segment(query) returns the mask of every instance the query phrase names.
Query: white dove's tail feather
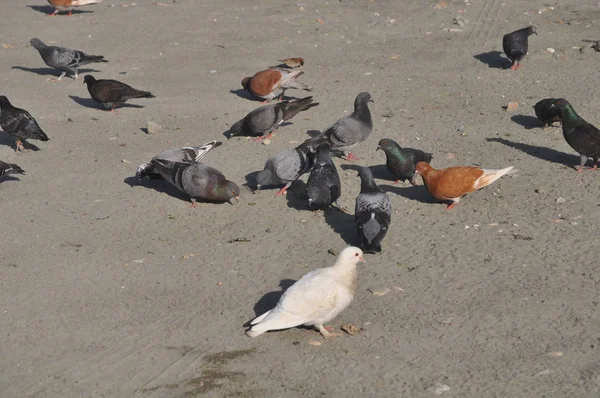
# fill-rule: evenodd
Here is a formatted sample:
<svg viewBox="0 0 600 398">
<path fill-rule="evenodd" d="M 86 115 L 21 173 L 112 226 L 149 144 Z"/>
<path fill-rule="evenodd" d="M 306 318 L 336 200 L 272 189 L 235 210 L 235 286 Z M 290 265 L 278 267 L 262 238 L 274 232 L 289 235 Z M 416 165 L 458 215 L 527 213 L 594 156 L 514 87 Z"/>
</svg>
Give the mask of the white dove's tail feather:
<svg viewBox="0 0 600 398">
<path fill-rule="evenodd" d="M 254 319 L 254 320 L 249 324 L 254 325 L 262 321 L 271 311 L 270 309 L 269 311 L 268 311 Z"/>
<path fill-rule="evenodd" d="M 274 313 L 270 311 L 255 319 L 251 324 L 253 324 L 251 329 L 247 331 L 247 335 L 251 337 L 256 337 L 268 331 L 286 329 L 304 324 L 306 320 L 300 317 L 296 316 L 284 311 Z M 268 318 L 267 315 L 271 315 Z"/>
<path fill-rule="evenodd" d="M 73 0 L 72 3 L 73 6 L 81 6 L 91 4 L 99 3 L 103 0 Z"/>
<path fill-rule="evenodd" d="M 491 184 L 503 176 L 507 174 L 512 170 L 513 170 L 513 166 L 507 168 L 494 170 L 495 169 L 482 169 L 484 173 L 475 183 L 473 187 L 477 190 L 487 186 Z"/>
</svg>

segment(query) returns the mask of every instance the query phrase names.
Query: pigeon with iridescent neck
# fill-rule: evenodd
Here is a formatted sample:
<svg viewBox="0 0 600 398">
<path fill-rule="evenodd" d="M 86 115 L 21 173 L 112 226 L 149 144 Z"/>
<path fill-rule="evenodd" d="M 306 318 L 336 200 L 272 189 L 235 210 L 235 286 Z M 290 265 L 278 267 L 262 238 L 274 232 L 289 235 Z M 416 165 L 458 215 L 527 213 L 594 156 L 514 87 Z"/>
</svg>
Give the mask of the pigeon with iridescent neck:
<svg viewBox="0 0 600 398">
<path fill-rule="evenodd" d="M 378 144 L 377 150 L 382 149 L 386 155 L 386 165 L 388 169 L 397 179 L 396 184 L 399 180 L 404 181 L 408 180 L 414 186 L 416 177 L 415 170 L 416 164 L 421 161 L 430 163 L 433 156 L 431 153 L 427 153 L 417 149 L 405 148 L 400 147 L 396 142 L 390 139 L 381 139 Z"/>
</svg>

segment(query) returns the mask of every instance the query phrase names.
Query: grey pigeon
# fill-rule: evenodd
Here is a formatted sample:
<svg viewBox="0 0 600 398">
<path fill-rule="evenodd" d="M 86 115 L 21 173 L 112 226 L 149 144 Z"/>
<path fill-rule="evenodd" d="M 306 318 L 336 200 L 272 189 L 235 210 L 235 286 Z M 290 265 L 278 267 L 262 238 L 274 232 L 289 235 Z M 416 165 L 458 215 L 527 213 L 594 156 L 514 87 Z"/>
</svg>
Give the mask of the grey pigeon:
<svg viewBox="0 0 600 398">
<path fill-rule="evenodd" d="M 368 103 L 373 101 L 370 94 L 366 92 L 361 92 L 356 98 L 354 102 L 354 112 L 350 115 L 340 119 L 331 126 L 326 129 L 323 135 L 330 144 L 332 151 L 343 152 L 346 159 L 360 159 L 349 152 L 349 151 L 367 139 L 371 133 L 373 128 L 373 124 L 369 108 Z"/>
<path fill-rule="evenodd" d="M 358 238 L 364 251 L 370 253 L 381 252 L 381 243 L 387 233 L 391 218 L 391 203 L 389 197 L 374 182 L 371 170 L 367 167 L 361 167 L 358 174 L 361 179 L 361 190 L 356 200 L 355 211 L 355 221 Z"/>
<path fill-rule="evenodd" d="M 25 174 L 25 172 L 22 168 L 15 164 L 11 164 L 0 161 L 0 176 L 12 174 Z"/>
<path fill-rule="evenodd" d="M 278 154 L 267 160 L 263 170 L 257 174 L 257 189 L 266 186 L 286 184 L 278 192 L 276 196 L 284 195 L 291 184 L 302 175 L 310 171 L 314 163 L 316 148 L 315 142 L 311 140 L 307 140 L 295 148 Z"/>
<path fill-rule="evenodd" d="M 34 118 L 26 110 L 14 107 L 7 98 L 6 96 L 0 96 L 0 127 L 8 134 L 16 138 L 16 150 L 25 150 L 23 143 L 28 139 L 32 139 L 44 141 L 48 141 L 49 138 L 39 126 Z"/>
<path fill-rule="evenodd" d="M 103 56 L 91 55 L 87 55 L 81 51 L 55 46 L 47 46 L 40 40 L 36 38 L 30 39 L 30 45 L 37 49 L 43 60 L 50 67 L 61 71 L 61 75 L 56 79 L 51 80 L 54 81 L 59 81 L 69 72 L 74 75 L 74 79 L 78 79 L 78 68 L 93 62 L 108 62 Z"/>
<path fill-rule="evenodd" d="M 331 158 L 329 143 L 323 143 L 317 149 L 316 158 L 315 163 L 308 179 L 307 186 L 307 193 L 309 206 L 314 209 L 323 209 L 331 205 L 343 211 L 338 202 L 341 195 L 341 182 L 336 168 Z"/>
<path fill-rule="evenodd" d="M 199 162 L 209 151 L 223 144 L 221 142 L 213 140 L 200 146 L 192 147 L 186 147 L 167 150 L 153 157 L 150 163 L 146 163 L 139 166 L 135 175 L 140 179 L 147 177 L 150 179 L 162 179 L 162 175 L 155 169 L 152 163 L 152 160 L 158 159 L 167 160 L 172 162 L 189 163 Z"/>
<path fill-rule="evenodd" d="M 199 163 L 174 162 L 163 159 L 153 159 L 151 162 L 152 166 L 158 171 L 164 179 L 191 197 L 192 207 L 196 207 L 196 199 L 198 198 L 210 201 L 227 202 L 234 198 L 239 200 L 240 189 L 234 182 L 227 180 L 221 172 L 209 166 Z"/>
<path fill-rule="evenodd" d="M 530 26 L 507 34 L 503 36 L 503 50 L 505 54 L 510 60 L 512 64 L 510 68 L 512 70 L 516 70 L 520 65 L 520 61 L 528 54 L 528 37 L 533 34 L 537 34 L 537 30 L 535 26 Z"/>
<path fill-rule="evenodd" d="M 136 98 L 156 98 L 150 92 L 138 90 L 124 83 L 114 80 L 106 79 L 96 80 L 92 75 L 86 75 L 83 82 L 87 85 L 88 91 L 93 99 L 107 110 L 114 111 L 116 106 L 123 103 L 129 99 Z"/>
<path fill-rule="evenodd" d="M 276 104 L 268 105 L 260 107 L 252 111 L 241 120 L 235 123 L 230 129 L 230 137 L 243 135 L 246 136 L 258 136 L 257 140 L 260 140 L 271 137 L 273 131 L 282 124 L 292 118 L 300 112 L 318 105 L 318 103 L 312 103 L 312 96 L 292 101 L 283 101 Z"/>
</svg>

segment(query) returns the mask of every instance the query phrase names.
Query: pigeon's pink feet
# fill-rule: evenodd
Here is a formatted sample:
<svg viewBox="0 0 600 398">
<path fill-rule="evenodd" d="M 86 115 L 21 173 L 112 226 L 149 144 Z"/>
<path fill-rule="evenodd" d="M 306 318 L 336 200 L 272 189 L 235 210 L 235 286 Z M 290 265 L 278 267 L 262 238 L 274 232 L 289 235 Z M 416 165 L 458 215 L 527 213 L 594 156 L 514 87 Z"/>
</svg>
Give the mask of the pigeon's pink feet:
<svg viewBox="0 0 600 398">
<path fill-rule="evenodd" d="M 514 70 L 518 69 L 521 65 L 519 63 L 512 65 L 510 68 L 510 70 Z"/>
<path fill-rule="evenodd" d="M 22 143 L 21 140 L 17 140 L 16 143 L 16 152 L 21 151 L 25 152 L 25 148 Z"/>
<path fill-rule="evenodd" d="M 348 155 L 343 157 L 343 159 L 348 160 L 357 160 L 361 159 L 350 152 L 348 152 Z"/>
<path fill-rule="evenodd" d="M 269 132 L 269 134 L 265 136 L 261 136 L 254 139 L 254 141 L 261 141 L 265 139 L 270 139 L 272 137 L 273 133 L 272 131 L 270 134 Z"/>
<path fill-rule="evenodd" d="M 196 202 L 197 204 L 196 199 L 191 199 L 191 206 L 189 207 L 194 208 L 196 208 L 197 207 Z"/>
<path fill-rule="evenodd" d="M 334 332 L 336 330 L 335 327 L 331 326 L 324 326 L 324 329 L 331 333 L 332 332 Z"/>
<path fill-rule="evenodd" d="M 48 14 L 48 16 L 53 16 L 57 15 L 59 11 L 57 10 L 59 9 L 54 9 L 56 10 L 52 13 Z"/>
<path fill-rule="evenodd" d="M 287 187 L 283 187 L 280 191 L 279 190 L 275 196 L 281 196 L 287 194 Z"/>
<path fill-rule="evenodd" d="M 395 185 L 399 184 L 399 180 L 397 180 L 392 184 Z"/>
<path fill-rule="evenodd" d="M 583 167 L 581 165 L 577 170 L 577 172 L 582 172 L 583 171 Z"/>
<path fill-rule="evenodd" d="M 454 202 L 450 204 L 445 204 L 446 206 L 446 210 L 449 210 L 457 206 L 459 204 L 455 202 Z"/>
<path fill-rule="evenodd" d="M 72 11 L 69 11 L 67 15 L 68 16 L 72 16 Z"/>
</svg>

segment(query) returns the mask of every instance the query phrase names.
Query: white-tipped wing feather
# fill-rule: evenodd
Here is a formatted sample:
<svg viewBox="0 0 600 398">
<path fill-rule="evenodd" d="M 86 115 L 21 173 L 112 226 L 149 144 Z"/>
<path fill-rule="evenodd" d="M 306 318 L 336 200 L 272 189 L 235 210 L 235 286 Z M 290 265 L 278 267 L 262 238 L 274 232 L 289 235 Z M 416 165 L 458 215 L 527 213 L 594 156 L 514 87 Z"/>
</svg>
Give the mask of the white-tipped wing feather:
<svg viewBox="0 0 600 398">
<path fill-rule="evenodd" d="M 513 166 L 507 168 L 501 169 L 482 169 L 483 174 L 480 178 L 475 181 L 474 186 L 476 190 L 483 188 L 491 184 L 503 176 L 509 173 L 513 168 Z"/>
</svg>

